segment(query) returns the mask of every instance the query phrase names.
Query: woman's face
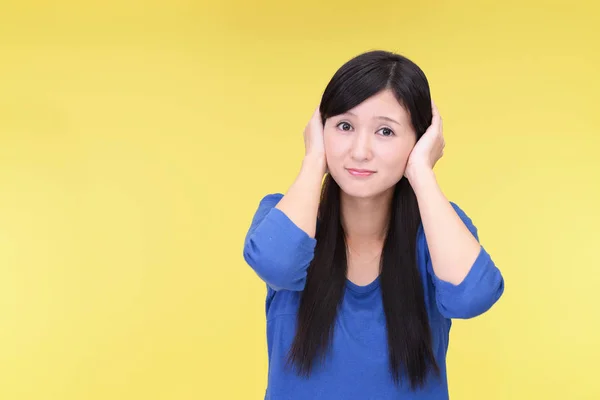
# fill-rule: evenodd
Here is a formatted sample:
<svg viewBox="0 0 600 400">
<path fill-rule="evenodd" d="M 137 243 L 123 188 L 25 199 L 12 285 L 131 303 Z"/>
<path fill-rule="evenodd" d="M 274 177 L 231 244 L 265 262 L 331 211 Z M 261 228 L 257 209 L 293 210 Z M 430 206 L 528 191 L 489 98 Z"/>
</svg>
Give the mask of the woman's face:
<svg viewBox="0 0 600 400">
<path fill-rule="evenodd" d="M 325 151 L 329 173 L 346 194 L 353 197 L 366 198 L 377 196 L 392 188 L 402 178 L 410 153 L 416 142 L 416 135 L 410 121 L 410 115 L 399 103 L 390 90 L 385 90 L 373 96 L 346 113 L 329 118 L 325 122 L 324 131 Z"/>
</svg>

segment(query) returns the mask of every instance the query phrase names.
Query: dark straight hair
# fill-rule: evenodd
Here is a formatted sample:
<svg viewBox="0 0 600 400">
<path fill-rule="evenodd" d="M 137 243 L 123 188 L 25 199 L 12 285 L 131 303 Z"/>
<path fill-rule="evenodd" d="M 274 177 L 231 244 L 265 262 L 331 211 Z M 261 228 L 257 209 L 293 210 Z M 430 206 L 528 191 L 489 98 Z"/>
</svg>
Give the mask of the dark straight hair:
<svg viewBox="0 0 600 400">
<path fill-rule="evenodd" d="M 402 375 L 408 378 L 411 388 L 416 389 L 424 384 L 430 371 L 439 372 L 432 348 L 432 341 L 421 278 L 416 262 L 416 241 L 421 219 L 415 193 L 404 176 L 394 188 L 388 226 L 380 263 L 380 279 L 383 306 L 386 319 L 390 374 L 395 384 L 400 384 Z M 326 175 L 318 211 L 319 225 L 316 235 L 317 242 L 314 257 L 308 269 L 306 285 L 301 295 L 295 336 L 288 357 L 288 365 L 294 365 L 299 375 L 310 376 L 315 362 L 322 362 L 327 354 L 333 334 L 337 312 L 343 298 L 346 282 L 347 266 L 346 243 L 340 211 L 341 189 L 331 176 Z M 405 57 L 394 53 L 379 50 L 361 54 L 345 63 L 334 75 L 323 93 L 320 108 L 323 123 L 328 118 L 344 113 L 385 89 L 390 89 L 398 101 L 408 112 L 418 141 L 432 121 L 430 90 L 426 76 L 417 65 Z"/>
</svg>

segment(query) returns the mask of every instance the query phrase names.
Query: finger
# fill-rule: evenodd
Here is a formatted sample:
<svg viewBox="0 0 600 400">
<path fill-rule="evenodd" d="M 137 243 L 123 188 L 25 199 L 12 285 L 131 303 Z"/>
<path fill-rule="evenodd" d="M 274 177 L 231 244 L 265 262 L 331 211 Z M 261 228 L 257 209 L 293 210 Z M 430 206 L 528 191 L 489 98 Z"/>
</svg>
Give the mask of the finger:
<svg viewBox="0 0 600 400">
<path fill-rule="evenodd" d="M 431 101 L 432 111 L 432 125 L 435 124 L 439 126 L 441 129 L 442 125 L 442 120 L 438 109 L 433 100 Z"/>
<path fill-rule="evenodd" d="M 432 109 L 432 113 L 435 117 L 437 115 L 439 118 L 439 111 L 435 103 L 432 98 L 431 103 Z"/>
<path fill-rule="evenodd" d="M 321 122 L 321 114 L 319 108 L 321 107 L 317 107 L 314 112 L 313 115 L 313 119 L 317 121 Z"/>
<path fill-rule="evenodd" d="M 318 106 L 313 112 L 313 113 L 309 121 L 307 122 L 306 129 L 313 129 L 318 128 L 320 124 L 322 126 L 321 122 L 321 118 L 319 108 Z"/>
<path fill-rule="evenodd" d="M 322 117 L 318 106 L 317 109 L 315 111 L 311 120 L 312 122 L 312 124 L 316 129 L 323 130 L 324 126 L 324 124 L 322 120 Z"/>
</svg>

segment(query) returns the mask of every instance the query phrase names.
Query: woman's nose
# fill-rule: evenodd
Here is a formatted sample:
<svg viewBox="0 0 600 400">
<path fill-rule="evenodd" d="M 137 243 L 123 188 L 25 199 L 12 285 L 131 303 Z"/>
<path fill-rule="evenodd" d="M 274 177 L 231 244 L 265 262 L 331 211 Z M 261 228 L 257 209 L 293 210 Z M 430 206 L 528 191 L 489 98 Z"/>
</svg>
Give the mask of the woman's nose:
<svg viewBox="0 0 600 400">
<path fill-rule="evenodd" d="M 355 136 L 352 144 L 351 155 L 354 160 L 359 161 L 364 161 L 369 159 L 372 157 L 371 142 L 371 135 L 365 132 L 357 132 Z"/>
</svg>

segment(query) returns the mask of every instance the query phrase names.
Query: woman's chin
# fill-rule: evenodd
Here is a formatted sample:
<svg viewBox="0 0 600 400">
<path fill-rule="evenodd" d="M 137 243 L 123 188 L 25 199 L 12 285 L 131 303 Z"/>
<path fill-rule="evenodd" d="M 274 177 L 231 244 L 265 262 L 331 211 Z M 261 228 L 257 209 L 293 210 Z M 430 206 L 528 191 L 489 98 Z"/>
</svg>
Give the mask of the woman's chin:
<svg viewBox="0 0 600 400">
<path fill-rule="evenodd" d="M 336 181 L 340 187 L 341 190 L 345 195 L 350 197 L 364 199 L 376 197 L 380 195 L 384 192 L 386 188 L 381 188 L 366 182 L 350 182 L 342 180 L 340 181 Z"/>
</svg>

